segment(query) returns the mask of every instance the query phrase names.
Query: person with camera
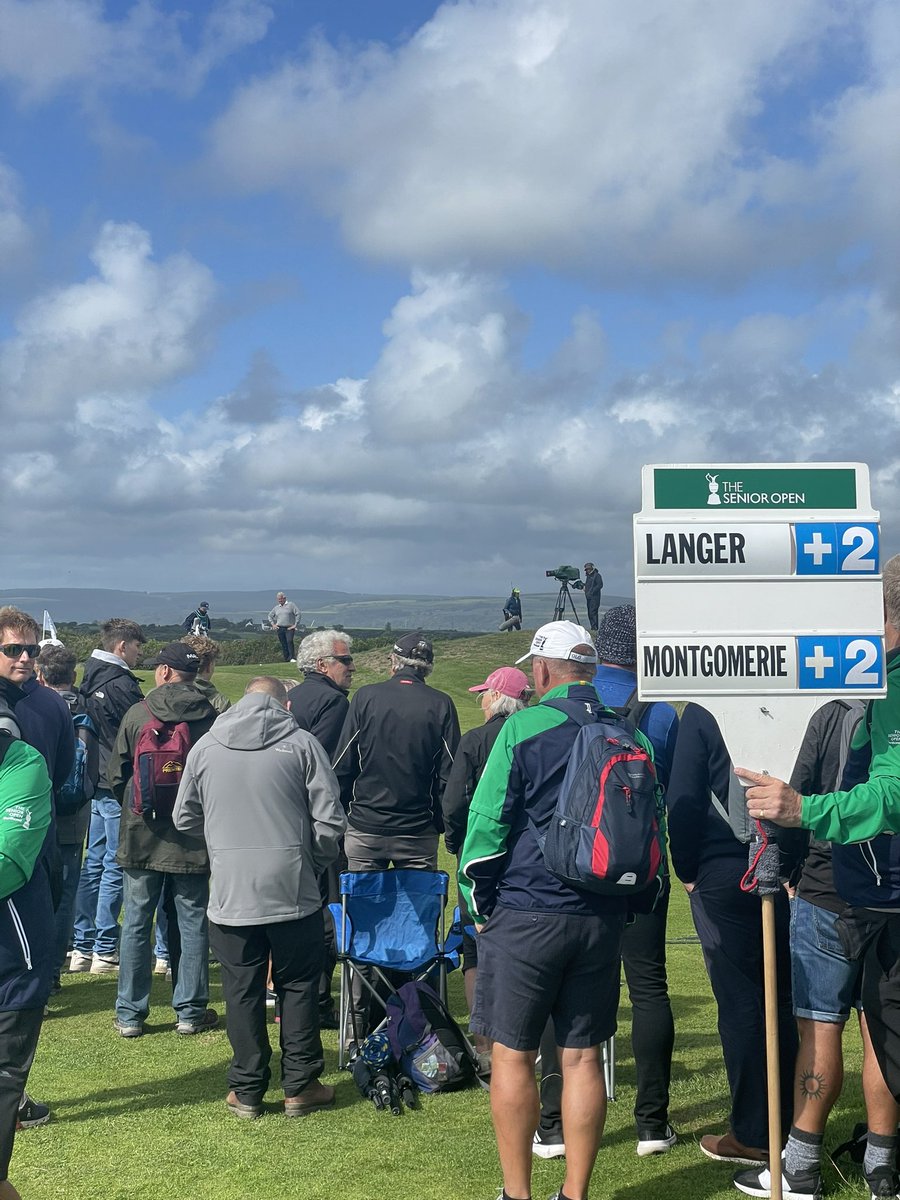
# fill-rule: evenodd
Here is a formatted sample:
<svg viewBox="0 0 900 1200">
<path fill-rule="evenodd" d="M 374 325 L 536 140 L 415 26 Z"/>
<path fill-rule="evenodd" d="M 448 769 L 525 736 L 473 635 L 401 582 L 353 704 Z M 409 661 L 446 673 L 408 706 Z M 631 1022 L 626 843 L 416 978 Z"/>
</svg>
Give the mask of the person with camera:
<svg viewBox="0 0 900 1200">
<path fill-rule="evenodd" d="M 603 578 L 592 562 L 586 562 L 584 566 L 585 579 L 584 584 L 584 589 L 588 615 L 588 623 L 592 633 L 596 633 L 599 627 L 599 613 L 603 583 Z"/>
</svg>

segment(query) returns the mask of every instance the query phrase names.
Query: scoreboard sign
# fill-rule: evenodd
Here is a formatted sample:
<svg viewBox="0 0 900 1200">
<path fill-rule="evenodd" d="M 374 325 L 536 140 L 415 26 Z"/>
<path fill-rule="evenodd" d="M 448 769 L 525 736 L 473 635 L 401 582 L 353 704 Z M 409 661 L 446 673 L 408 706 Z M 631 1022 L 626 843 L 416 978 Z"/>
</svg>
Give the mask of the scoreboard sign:
<svg viewBox="0 0 900 1200">
<path fill-rule="evenodd" d="M 811 713 L 829 698 L 885 695 L 885 677 L 878 513 L 870 507 L 868 468 L 862 464 L 645 466 L 642 477 L 642 510 L 634 519 L 635 590 L 638 634 L 638 682 L 640 699 L 695 700 L 717 715 L 736 763 L 786 777 Z"/>
</svg>

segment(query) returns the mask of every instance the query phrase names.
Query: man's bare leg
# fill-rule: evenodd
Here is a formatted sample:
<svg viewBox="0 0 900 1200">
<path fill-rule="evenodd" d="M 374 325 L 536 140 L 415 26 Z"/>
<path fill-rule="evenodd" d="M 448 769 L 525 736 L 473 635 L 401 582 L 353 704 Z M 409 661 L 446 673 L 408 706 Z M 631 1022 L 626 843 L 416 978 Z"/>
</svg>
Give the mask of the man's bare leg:
<svg viewBox="0 0 900 1200">
<path fill-rule="evenodd" d="M 562 1103 L 563 1132 L 566 1149 L 566 1174 L 563 1191 L 568 1200 L 585 1200 L 606 1117 L 607 1099 L 602 1063 L 602 1049 L 599 1045 L 584 1049 L 560 1048 L 563 1080 Z"/>
<path fill-rule="evenodd" d="M 860 1022 L 864 1049 L 862 1079 L 868 1126 L 869 1131 L 880 1136 L 895 1137 L 900 1120 L 900 1108 L 886 1085 L 872 1045 L 864 1015 Z"/>
<path fill-rule="evenodd" d="M 824 1022 L 798 1017 L 797 1022 L 800 1040 L 795 1072 L 793 1126 L 806 1133 L 820 1135 L 824 1133 L 828 1116 L 842 1089 L 843 1075 L 842 1038 L 845 1024 Z"/>
<path fill-rule="evenodd" d="M 0 1183 L 0 1200 L 21 1200 L 20 1194 L 8 1179 Z"/>
<path fill-rule="evenodd" d="M 493 1048 L 491 1086 L 490 1093 L 492 1115 L 505 1189 L 508 1195 L 519 1200 L 531 1200 L 532 1145 L 539 1118 L 540 1108 L 535 1073 L 537 1051 L 517 1051 L 494 1041 Z"/>
<path fill-rule="evenodd" d="M 897 1130 L 900 1109 L 886 1083 L 871 1041 L 864 1015 L 861 1020 L 861 1030 L 863 1037 L 863 1088 L 866 1107 L 868 1130 L 863 1170 L 872 1195 L 897 1194 L 896 1160 L 898 1139 Z M 889 1191 L 881 1191 L 885 1185 Z"/>
</svg>

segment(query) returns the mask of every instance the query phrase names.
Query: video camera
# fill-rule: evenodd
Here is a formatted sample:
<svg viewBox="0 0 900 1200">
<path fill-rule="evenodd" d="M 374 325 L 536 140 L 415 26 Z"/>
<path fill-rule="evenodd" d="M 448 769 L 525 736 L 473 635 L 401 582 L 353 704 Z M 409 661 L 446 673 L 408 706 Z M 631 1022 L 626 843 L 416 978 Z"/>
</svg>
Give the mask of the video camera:
<svg viewBox="0 0 900 1200">
<path fill-rule="evenodd" d="M 570 585 L 577 589 L 584 589 L 584 584 L 580 577 L 580 572 L 578 568 L 570 565 L 562 565 L 554 569 L 545 570 L 545 576 L 549 578 L 552 577 L 565 586 Z"/>
</svg>

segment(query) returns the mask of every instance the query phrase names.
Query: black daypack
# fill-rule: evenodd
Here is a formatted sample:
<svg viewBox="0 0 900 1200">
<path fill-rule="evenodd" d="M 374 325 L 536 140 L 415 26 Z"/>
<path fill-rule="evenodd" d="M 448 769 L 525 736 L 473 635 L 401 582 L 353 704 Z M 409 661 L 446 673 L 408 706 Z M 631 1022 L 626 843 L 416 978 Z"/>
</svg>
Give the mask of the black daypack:
<svg viewBox="0 0 900 1200">
<path fill-rule="evenodd" d="M 575 888 L 602 894 L 630 896 L 649 888 L 659 877 L 664 857 L 656 774 L 649 752 L 636 740 L 635 724 L 611 709 L 601 709 L 596 717 L 582 706 L 561 702 L 548 702 L 582 726 L 574 742 L 553 815 L 543 835 L 531 822 L 548 871 Z"/>
<path fill-rule="evenodd" d="M 475 1082 L 478 1066 L 478 1060 L 467 1038 L 438 995 L 426 982 L 417 980 L 405 984 L 386 1000 L 387 1022 L 386 1029 L 393 1055 L 403 1072 L 422 1093 L 432 1093 L 457 1089 Z"/>
</svg>

